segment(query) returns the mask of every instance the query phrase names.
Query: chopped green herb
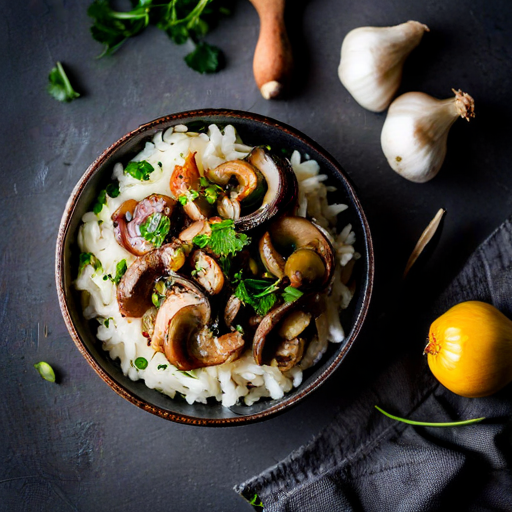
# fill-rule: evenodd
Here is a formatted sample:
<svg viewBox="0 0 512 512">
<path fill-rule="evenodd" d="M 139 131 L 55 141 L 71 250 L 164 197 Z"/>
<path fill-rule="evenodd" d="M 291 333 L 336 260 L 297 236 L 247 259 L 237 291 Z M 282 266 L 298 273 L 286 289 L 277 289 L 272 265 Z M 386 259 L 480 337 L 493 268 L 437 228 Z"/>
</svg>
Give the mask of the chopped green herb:
<svg viewBox="0 0 512 512">
<path fill-rule="evenodd" d="M 462 426 L 477 423 L 487 418 L 484 417 L 456 422 L 439 423 L 425 422 L 414 421 L 406 419 L 389 414 L 379 407 L 375 405 L 376 409 L 386 416 L 397 421 L 413 425 L 422 426 L 439 427 L 443 427 Z"/>
<path fill-rule="evenodd" d="M 158 365 L 157 368 L 159 370 L 164 370 L 169 366 L 166 364 L 160 364 L 162 365 Z"/>
<path fill-rule="evenodd" d="M 108 318 L 103 321 L 103 325 L 107 328 L 109 328 L 110 322 L 110 321 L 114 321 L 115 320 L 111 317 Z"/>
<path fill-rule="evenodd" d="M 196 262 L 195 269 L 191 271 L 191 275 L 193 276 L 197 276 L 197 274 L 205 271 L 205 268 L 201 267 L 199 263 L 197 263 Z"/>
<path fill-rule="evenodd" d="M 249 500 L 249 503 L 255 507 L 259 507 L 263 508 L 264 506 L 261 500 L 257 494 L 253 494 L 255 495 Z"/>
<path fill-rule="evenodd" d="M 184 206 L 188 203 L 188 199 L 186 195 L 180 195 L 178 198 L 179 203 L 183 206 Z"/>
<path fill-rule="evenodd" d="M 208 203 L 213 204 L 215 203 L 219 194 L 223 192 L 223 188 L 218 185 L 209 181 L 206 177 L 200 177 L 200 181 L 201 189 L 200 193 L 204 196 Z"/>
<path fill-rule="evenodd" d="M 257 314 L 263 316 L 269 312 L 276 303 L 278 298 L 276 293 L 278 289 L 279 280 L 271 282 L 265 280 L 249 279 L 244 280 L 240 280 L 235 290 L 234 294 L 245 304 L 252 306 Z"/>
<path fill-rule="evenodd" d="M 60 62 L 57 62 L 55 67 L 51 70 L 49 77 L 49 83 L 46 90 L 57 100 L 63 102 L 69 102 L 81 96 L 75 91 L 72 86 Z"/>
<path fill-rule="evenodd" d="M 284 301 L 288 303 L 293 302 L 299 298 L 303 295 L 303 292 L 298 289 L 291 286 L 287 286 L 284 290 L 282 294 L 282 297 Z"/>
<path fill-rule="evenodd" d="M 98 259 L 91 253 L 81 253 L 79 257 L 79 276 L 84 268 L 88 265 L 92 265 L 95 271 L 102 271 L 102 265 L 99 259 Z"/>
<path fill-rule="evenodd" d="M 127 269 L 127 264 L 125 259 L 124 259 L 117 263 L 116 268 L 116 273 L 114 277 L 110 274 L 106 275 L 103 279 L 105 280 L 110 279 L 114 284 L 118 285 L 120 281 Z"/>
<path fill-rule="evenodd" d="M 199 379 L 198 378 L 194 372 L 194 370 L 186 371 L 179 371 L 178 369 L 179 373 L 195 379 Z"/>
<path fill-rule="evenodd" d="M 157 162 L 158 165 L 161 169 L 163 166 L 162 162 L 158 161 L 160 162 Z"/>
<path fill-rule="evenodd" d="M 213 252 L 219 256 L 233 256 L 240 251 L 246 246 L 250 244 L 250 239 L 245 233 L 236 233 L 233 220 L 228 219 L 211 225 L 211 235 L 198 235 L 193 239 L 193 243 L 197 245 L 201 248 L 208 246 Z"/>
<path fill-rule="evenodd" d="M 34 365 L 34 366 L 38 371 L 42 378 L 50 382 L 55 382 L 56 378 L 55 373 L 52 367 L 47 363 L 43 361 L 40 362 Z"/>
<path fill-rule="evenodd" d="M 238 324 L 239 325 L 236 325 L 235 329 L 243 335 L 244 334 L 244 330 L 242 326 Z"/>
<path fill-rule="evenodd" d="M 203 41 L 197 44 L 196 48 L 190 53 L 185 56 L 185 61 L 190 68 L 202 74 L 209 73 L 214 73 L 218 71 L 222 65 L 221 58 L 221 50 L 215 46 Z"/>
<path fill-rule="evenodd" d="M 147 368 L 148 364 L 148 362 L 146 358 L 142 357 L 137 357 L 134 362 L 134 366 L 139 370 L 144 370 Z"/>
<path fill-rule="evenodd" d="M 118 197 L 120 193 L 119 184 L 120 183 L 115 184 L 111 183 L 106 187 L 106 192 L 110 197 L 114 198 Z"/>
<path fill-rule="evenodd" d="M 94 204 L 93 208 L 93 212 L 97 215 L 100 213 L 103 208 L 103 206 L 107 204 L 106 196 L 107 194 L 106 190 L 101 190 L 97 197 L 96 203 Z"/>
<path fill-rule="evenodd" d="M 161 298 L 158 293 L 153 293 L 151 297 L 153 305 L 157 308 L 160 308 L 161 302 Z"/>
<path fill-rule="evenodd" d="M 161 213 L 154 213 L 147 218 L 145 222 L 140 225 L 140 231 L 143 238 L 153 244 L 158 249 L 163 243 L 170 229 L 170 219 Z"/>
<path fill-rule="evenodd" d="M 154 167 L 147 161 L 143 160 L 138 162 L 129 162 L 125 168 L 124 173 L 129 175 L 138 180 L 143 181 L 148 181 L 150 178 L 150 174 L 154 171 Z"/>
</svg>

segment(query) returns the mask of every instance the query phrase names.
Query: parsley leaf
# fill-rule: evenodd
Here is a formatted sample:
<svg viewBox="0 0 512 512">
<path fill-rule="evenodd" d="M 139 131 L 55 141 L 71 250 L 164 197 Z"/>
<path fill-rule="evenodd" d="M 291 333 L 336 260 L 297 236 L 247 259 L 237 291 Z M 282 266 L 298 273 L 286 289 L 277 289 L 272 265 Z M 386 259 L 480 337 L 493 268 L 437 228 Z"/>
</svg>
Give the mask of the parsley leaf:
<svg viewBox="0 0 512 512">
<path fill-rule="evenodd" d="M 93 207 L 93 212 L 97 215 L 103 210 L 103 206 L 107 204 L 107 195 L 113 198 L 118 197 L 120 193 L 119 187 L 119 183 L 115 184 L 111 183 L 103 190 L 101 190 Z"/>
<path fill-rule="evenodd" d="M 125 259 L 124 259 L 117 263 L 116 268 L 116 273 L 114 278 L 111 278 L 114 283 L 114 284 L 118 285 L 121 279 L 125 273 L 127 269 L 127 264 Z"/>
<path fill-rule="evenodd" d="M 92 265 L 95 271 L 102 271 L 102 265 L 99 259 L 98 259 L 91 253 L 81 253 L 79 257 L 79 276 L 84 268 L 88 265 Z"/>
<path fill-rule="evenodd" d="M 220 256 L 233 256 L 238 252 L 239 252 L 246 246 L 250 244 L 250 239 L 245 233 L 236 233 L 234 226 L 234 220 L 228 219 L 211 225 L 211 235 L 209 236 L 208 245 L 214 253 Z M 199 235 L 193 239 L 193 242 L 197 238 L 202 236 Z"/>
<path fill-rule="evenodd" d="M 115 184 L 111 183 L 108 186 L 107 184 L 106 191 L 107 195 L 113 198 L 114 198 L 118 197 L 120 193 L 119 184 L 120 183 Z"/>
<path fill-rule="evenodd" d="M 145 222 L 140 225 L 140 231 L 143 238 L 153 244 L 157 248 L 162 245 L 170 229 L 170 219 L 161 213 L 154 213 L 147 218 Z"/>
<path fill-rule="evenodd" d="M 125 168 L 124 173 L 129 175 L 138 180 L 143 181 L 148 181 L 150 178 L 150 174 L 154 171 L 154 167 L 147 161 L 143 160 L 138 162 L 129 162 Z"/>
<path fill-rule="evenodd" d="M 162 365 L 158 365 L 157 368 L 159 370 L 164 370 L 169 366 L 166 364 L 160 364 Z"/>
<path fill-rule="evenodd" d="M 118 12 L 113 10 L 110 6 L 109 0 L 95 0 L 88 9 L 87 14 L 94 19 L 94 23 L 91 29 L 91 34 L 95 40 L 105 45 L 104 51 L 97 58 L 114 53 L 127 39 L 140 33 L 149 23 L 149 13 L 151 6 L 152 0 L 138 0 L 132 1 L 133 9 L 127 12 Z"/>
<path fill-rule="evenodd" d="M 60 62 L 57 62 L 55 67 L 50 71 L 49 78 L 49 83 L 46 90 L 57 100 L 63 102 L 69 102 L 81 96 L 75 91 L 72 86 Z"/>
<path fill-rule="evenodd" d="M 214 204 L 216 201 L 219 194 L 223 192 L 223 188 L 218 185 L 209 181 L 206 177 L 200 177 L 201 193 L 209 204 Z"/>
<path fill-rule="evenodd" d="M 240 280 L 234 293 L 243 303 L 252 306 L 257 314 L 263 316 L 269 312 L 276 303 L 278 298 L 276 292 L 278 289 L 279 280 L 272 282 L 265 280 L 247 279 L 245 280 Z"/>
<path fill-rule="evenodd" d="M 284 289 L 282 296 L 283 300 L 288 303 L 293 302 L 299 298 L 303 295 L 303 292 L 298 289 L 291 286 L 289 286 Z"/>
<path fill-rule="evenodd" d="M 184 59 L 188 66 L 194 70 L 202 74 L 209 73 L 215 73 L 221 68 L 221 50 L 217 47 L 209 44 L 203 41 L 197 44 L 196 48 L 190 53 L 186 55 Z"/>
</svg>

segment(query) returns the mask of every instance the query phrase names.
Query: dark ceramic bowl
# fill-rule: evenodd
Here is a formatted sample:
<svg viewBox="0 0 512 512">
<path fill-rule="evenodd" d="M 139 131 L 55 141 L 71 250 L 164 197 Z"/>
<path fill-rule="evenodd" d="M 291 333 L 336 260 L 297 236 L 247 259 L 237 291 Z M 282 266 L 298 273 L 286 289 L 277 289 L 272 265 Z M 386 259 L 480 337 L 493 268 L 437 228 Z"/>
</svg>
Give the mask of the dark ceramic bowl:
<svg viewBox="0 0 512 512">
<path fill-rule="evenodd" d="M 358 336 L 368 310 L 374 277 L 374 258 L 369 226 L 353 187 L 341 168 L 331 156 L 311 139 L 294 129 L 275 120 L 250 113 L 226 110 L 203 110 L 179 113 L 149 122 L 123 137 L 106 150 L 87 170 L 74 189 L 67 204 L 59 229 L 56 252 L 56 283 L 61 310 L 70 335 L 80 351 L 99 376 L 117 393 L 139 407 L 166 419 L 187 424 L 211 426 L 239 425 L 267 418 L 292 406 L 321 385 L 339 366 Z M 362 256 L 356 266 L 357 289 L 350 308 L 342 313 L 342 322 L 347 332 L 346 340 L 341 345 L 331 344 L 321 363 L 305 372 L 302 384 L 279 400 L 264 399 L 251 406 L 239 405 L 227 409 L 217 402 L 190 405 L 182 400 L 174 400 L 145 386 L 142 380 L 135 382 L 124 376 L 117 362 L 112 360 L 96 338 L 94 328 L 83 317 L 79 297 L 72 284 L 77 273 L 79 250 L 75 239 L 83 214 L 90 211 L 98 193 L 109 181 L 113 166 L 117 161 L 125 162 L 132 158 L 156 132 L 177 124 L 187 124 L 191 131 L 212 123 L 223 125 L 232 123 L 247 145 L 262 145 L 271 144 L 273 149 L 288 151 L 298 150 L 302 155 L 307 154 L 319 163 L 323 172 L 329 175 L 329 182 L 338 188 L 335 199 L 350 206 L 342 215 L 343 223 L 351 222 L 356 235 L 356 249 Z"/>
</svg>

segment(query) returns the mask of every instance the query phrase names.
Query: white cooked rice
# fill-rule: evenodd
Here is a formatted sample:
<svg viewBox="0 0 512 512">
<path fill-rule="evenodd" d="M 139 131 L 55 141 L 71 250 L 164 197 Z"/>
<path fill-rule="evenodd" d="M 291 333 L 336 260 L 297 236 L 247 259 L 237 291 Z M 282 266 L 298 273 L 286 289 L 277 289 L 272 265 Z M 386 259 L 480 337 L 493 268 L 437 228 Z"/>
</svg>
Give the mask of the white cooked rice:
<svg viewBox="0 0 512 512">
<path fill-rule="evenodd" d="M 87 298 L 83 313 L 86 319 L 99 319 L 97 337 L 114 360 L 118 359 L 124 374 L 134 381 L 143 379 L 148 387 L 155 389 L 173 398 L 179 392 L 189 404 L 196 402 L 206 403 L 208 398 L 213 397 L 228 408 L 241 400 L 249 406 L 265 396 L 276 400 L 302 383 L 302 371 L 318 363 L 330 343 L 341 343 L 345 336 L 340 320 L 340 310 L 348 307 L 353 294 L 347 286 L 354 260 L 360 256 L 354 250 L 355 235 L 349 223 L 340 233 L 336 232 L 337 215 L 348 208 L 345 204 L 327 204 L 327 192 L 334 192 L 336 187 L 324 185 L 328 175 L 320 174 L 319 164 L 313 160 L 302 161 L 298 151 L 293 152 L 290 161 L 299 183 L 299 200 L 298 215 L 312 217 L 325 231 L 331 240 L 336 253 L 336 265 L 334 283 L 325 312 L 317 321 L 318 334 L 311 340 L 299 365 L 284 373 L 275 367 L 255 364 L 251 347 L 236 361 L 189 372 L 180 372 L 167 361 L 164 354 L 153 350 L 142 335 L 140 318 L 123 318 L 119 312 L 115 286 L 110 280 L 102 280 L 105 274 L 115 274 L 117 263 L 124 258 L 129 266 L 137 258 L 116 243 L 111 215 L 127 199 L 141 200 L 153 193 L 172 196 L 169 183 L 175 165 L 183 165 L 184 159 L 190 151 L 195 151 L 199 170 L 212 169 L 226 161 L 243 158 L 253 149 L 243 144 L 232 125 L 225 126 L 223 132 L 215 125 L 209 126 L 208 134 L 190 133 L 185 125 L 177 125 L 155 135 L 132 161 L 147 160 L 154 168 L 149 181 L 142 182 L 124 173 L 120 162 L 114 166 L 112 178 L 120 181 L 120 195 L 116 198 L 107 197 L 107 203 L 98 215 L 88 211 L 83 217 L 78 236 L 80 251 L 91 253 L 102 262 L 103 271 L 97 273 L 89 264 L 75 281 L 76 288 L 86 293 Z M 149 363 L 146 369 L 138 370 L 132 362 L 139 357 L 145 358 Z M 109 319 L 108 328 L 104 322 Z"/>
</svg>

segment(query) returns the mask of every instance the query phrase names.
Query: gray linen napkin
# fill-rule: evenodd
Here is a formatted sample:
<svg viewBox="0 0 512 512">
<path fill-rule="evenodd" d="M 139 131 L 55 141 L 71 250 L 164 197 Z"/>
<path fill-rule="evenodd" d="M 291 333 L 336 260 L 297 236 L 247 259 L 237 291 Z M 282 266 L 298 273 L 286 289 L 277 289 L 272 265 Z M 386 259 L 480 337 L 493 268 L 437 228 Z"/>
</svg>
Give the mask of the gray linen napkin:
<svg viewBox="0 0 512 512">
<path fill-rule="evenodd" d="M 475 399 L 462 398 L 447 390 L 434 379 L 424 359 L 405 354 L 400 360 L 385 370 L 371 387 L 367 389 L 315 439 L 291 454 L 284 460 L 255 477 L 235 487 L 235 491 L 250 500 L 257 493 L 266 512 L 373 511 L 379 512 L 452 510 L 477 511 L 512 511 L 512 505 L 512 411 L 512 384 L 491 397 Z M 512 220 L 507 220 L 473 254 L 461 272 L 428 313 L 432 320 L 453 305 L 466 300 L 479 300 L 490 303 L 512 319 Z M 432 422 L 454 421 L 485 416 L 487 420 L 475 425 L 453 428 L 414 427 L 388 419 L 374 409 L 374 404 L 392 404 L 393 412 L 403 416 Z"/>
</svg>

